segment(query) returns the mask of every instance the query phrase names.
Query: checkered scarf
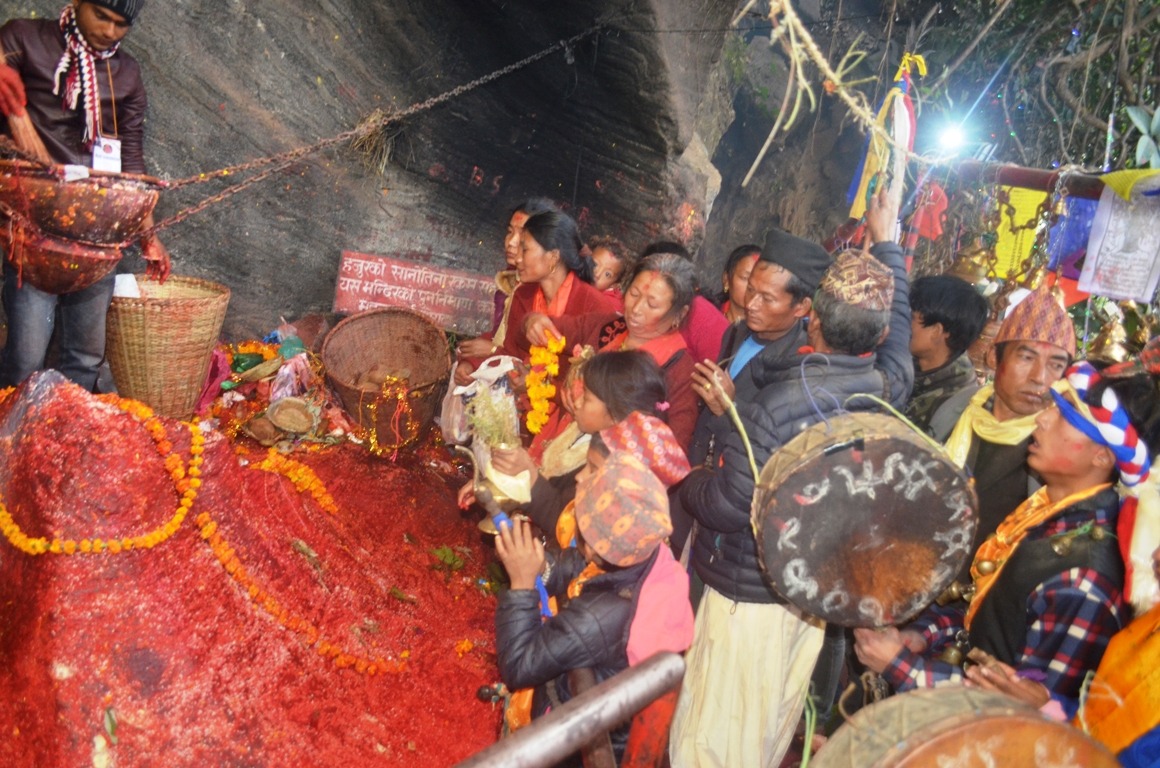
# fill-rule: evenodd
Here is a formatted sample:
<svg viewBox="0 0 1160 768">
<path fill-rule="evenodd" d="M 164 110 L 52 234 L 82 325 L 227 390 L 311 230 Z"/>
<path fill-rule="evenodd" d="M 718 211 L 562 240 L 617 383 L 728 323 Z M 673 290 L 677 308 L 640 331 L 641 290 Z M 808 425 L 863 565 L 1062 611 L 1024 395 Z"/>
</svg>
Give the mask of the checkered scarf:
<svg viewBox="0 0 1160 768">
<path fill-rule="evenodd" d="M 61 12 L 59 23 L 65 38 L 65 48 L 54 74 L 54 95 L 60 95 L 65 109 L 77 110 L 82 102 L 85 119 L 84 143 L 86 147 L 91 147 L 98 137 L 101 120 L 99 95 L 96 78 L 96 59 L 106 59 L 114 55 L 119 47 L 119 43 L 104 51 L 95 51 L 84 38 L 77 25 L 74 6 L 70 2 Z"/>
</svg>

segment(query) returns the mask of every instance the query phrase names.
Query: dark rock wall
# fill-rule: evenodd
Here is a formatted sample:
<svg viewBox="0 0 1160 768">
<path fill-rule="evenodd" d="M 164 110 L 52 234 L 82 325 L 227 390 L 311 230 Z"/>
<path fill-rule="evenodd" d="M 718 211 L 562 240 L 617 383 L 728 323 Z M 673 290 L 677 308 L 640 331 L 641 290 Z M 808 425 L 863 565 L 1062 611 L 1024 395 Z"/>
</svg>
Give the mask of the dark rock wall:
<svg viewBox="0 0 1160 768">
<path fill-rule="evenodd" d="M 313 153 L 291 167 L 168 228 L 161 234 L 174 256 L 175 272 L 225 282 L 233 293 L 225 334 L 233 339 L 263 334 L 285 317 L 330 309 L 341 250 L 396 254 L 486 273 L 496 270 L 508 208 L 524 196 L 543 193 L 569 208 L 589 234 L 614 233 L 636 248 L 661 235 L 699 241 L 715 172 L 707 163 L 723 127 L 701 107 L 733 8 L 733 3 L 630 0 L 561 3 L 446 0 L 440 3 L 279 0 L 155 0 L 147 5 L 124 46 L 142 62 L 150 97 L 147 161 L 151 172 L 170 180 L 230 167 L 303 147 L 351 129 L 375 109 L 400 110 L 505 66 L 604 21 L 607 29 L 507 76 L 393 125 L 392 155 L 382 176 L 365 165 L 363 156 L 344 145 Z M 249 175 L 244 169 L 229 177 L 166 192 L 158 208 L 159 219 L 185 210 Z M 57 14 L 60 2 L 4 3 L 4 16 Z M 698 121 L 709 128 L 710 146 L 697 133 Z M 131 257 L 121 269 L 140 268 Z"/>
<path fill-rule="evenodd" d="M 768 47 L 767 7 L 756 7 L 742 25 L 765 26 L 764 32 L 726 33 L 737 4 L 720 0 L 604 0 L 561 2 L 474 0 L 355 2 L 351 0 L 150 0 L 124 46 L 142 62 L 150 97 L 146 158 L 151 172 L 170 180 L 252 163 L 340 135 L 377 110 L 402 111 L 603 23 L 603 31 L 487 84 L 390 125 L 391 155 L 382 174 L 346 143 L 328 147 L 219 203 L 212 196 L 265 168 L 241 169 L 227 177 L 164 193 L 156 213 L 163 219 L 209 200 L 208 207 L 161 233 L 174 256 L 175 272 L 224 282 L 233 292 L 224 335 L 234 339 L 262 335 L 286 318 L 330 309 L 342 250 L 394 255 L 490 274 L 500 265 L 500 242 L 510 206 L 530 194 L 550 196 L 578 218 L 585 236 L 616 234 L 633 250 L 662 237 L 682 240 L 694 251 L 706 289 L 716 291 L 721 263 L 733 246 L 760 238 L 772 224 L 821 240 L 845 217 L 844 191 L 858 159 L 863 135 L 831 96 L 777 141 L 747 188 L 739 186 L 767 133 L 786 81 L 784 55 Z M 2 0 L 0 16 L 56 16 L 63 0 Z M 817 26 L 819 43 L 843 52 L 848 35 Z M 821 11 L 807 3 L 798 8 L 813 24 Z M 855 9 L 865 19 L 875 3 L 857 0 Z M 139 270 L 142 264 L 131 254 L 120 269 Z"/>
</svg>

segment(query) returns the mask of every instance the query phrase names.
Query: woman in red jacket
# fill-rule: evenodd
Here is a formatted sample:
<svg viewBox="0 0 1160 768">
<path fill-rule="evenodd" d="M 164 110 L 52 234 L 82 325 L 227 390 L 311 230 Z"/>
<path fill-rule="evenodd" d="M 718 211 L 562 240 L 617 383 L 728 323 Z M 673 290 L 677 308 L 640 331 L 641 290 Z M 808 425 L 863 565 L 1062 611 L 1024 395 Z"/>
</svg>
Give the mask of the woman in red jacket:
<svg viewBox="0 0 1160 768">
<path fill-rule="evenodd" d="M 519 251 L 515 265 L 521 283 L 514 293 L 508 320 L 508 329 L 503 342 L 493 353 L 509 355 L 528 361 L 531 345 L 525 332 L 525 320 L 530 313 L 539 313 L 551 318 L 581 315 L 592 312 L 615 313 L 615 301 L 592 286 L 592 264 L 580 255 L 581 241 L 575 221 L 566 214 L 555 211 L 545 211 L 529 218 L 524 224 Z M 469 375 L 482 362 L 482 358 L 462 358 L 455 368 L 456 383 L 470 383 Z M 566 376 L 567 358 L 562 355 L 560 377 Z"/>
<path fill-rule="evenodd" d="M 623 317 L 609 311 L 553 319 L 539 315 L 529 315 L 526 332 L 535 341 L 545 340 L 548 333 L 565 336 L 568 344 L 590 344 L 601 352 L 638 349 L 648 352 L 664 371 L 669 405 L 667 420 L 678 442 L 687 453 L 697 415 L 697 402 L 690 379 L 695 366 L 681 332 L 695 294 L 696 279 L 693 264 L 676 254 L 654 253 L 637 262 L 626 281 Z"/>
</svg>

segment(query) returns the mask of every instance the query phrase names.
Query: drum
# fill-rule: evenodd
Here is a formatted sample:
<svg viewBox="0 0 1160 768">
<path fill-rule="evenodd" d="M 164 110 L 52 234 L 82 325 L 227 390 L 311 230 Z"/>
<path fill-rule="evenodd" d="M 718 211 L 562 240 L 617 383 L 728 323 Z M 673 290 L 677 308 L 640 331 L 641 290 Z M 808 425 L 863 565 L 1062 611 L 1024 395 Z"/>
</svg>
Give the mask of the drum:
<svg viewBox="0 0 1160 768">
<path fill-rule="evenodd" d="M 838 625 L 871 627 L 903 623 L 932 602 L 951 582 L 973 550 L 978 501 L 967 477 L 940 448 L 894 417 L 872 413 L 849 413 L 812 426 L 774 453 L 762 470 L 751 511 L 761 567 L 776 592 L 807 613 Z"/>
<path fill-rule="evenodd" d="M 811 765 L 820 768 L 926 768 L 945 765 L 960 768 L 987 768 L 991 766 L 1083 766 L 1087 768 L 1114 768 L 1120 764 L 1106 748 L 1069 724 L 1048 719 L 1035 709 L 1002 694 L 957 686 L 947 686 L 933 689 L 922 689 L 891 697 L 861 710 L 843 724 L 819 751 Z"/>
</svg>

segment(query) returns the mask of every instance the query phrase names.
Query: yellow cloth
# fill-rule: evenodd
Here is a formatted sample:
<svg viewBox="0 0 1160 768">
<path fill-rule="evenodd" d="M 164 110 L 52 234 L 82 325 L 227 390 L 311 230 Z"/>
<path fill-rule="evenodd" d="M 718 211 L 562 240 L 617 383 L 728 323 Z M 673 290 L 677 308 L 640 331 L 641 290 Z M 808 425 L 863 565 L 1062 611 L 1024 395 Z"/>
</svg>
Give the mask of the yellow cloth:
<svg viewBox="0 0 1160 768">
<path fill-rule="evenodd" d="M 583 588 L 587 581 L 606 572 L 601 567 L 594 562 L 589 562 L 585 568 L 570 583 L 567 589 L 567 594 L 570 599 L 574 599 L 582 593 Z"/>
<path fill-rule="evenodd" d="M 970 629 L 974 617 L 989 590 L 996 582 L 1005 565 L 1011 558 L 1029 530 L 1045 522 L 1069 507 L 1110 487 L 1112 483 L 1104 483 L 1070 495 L 1052 504 L 1047 494 L 1047 487 L 1042 487 L 1004 519 L 993 534 L 984 541 L 978 549 L 971 567 L 971 574 L 976 590 L 968 608 L 965 619 L 965 628 Z M 993 570 L 985 574 L 980 571 L 980 563 L 988 561 L 994 565 Z"/>
<path fill-rule="evenodd" d="M 1005 203 L 995 202 L 1002 220 L 996 231 L 997 237 L 995 248 L 996 259 L 995 272 L 998 277 L 1003 278 L 1019 273 L 1023 261 L 1031 254 L 1035 241 L 1035 234 L 1041 206 L 1047 202 L 1048 192 L 1040 190 L 1006 186 L 1000 188 L 1007 198 Z M 1008 204 L 1014 210 L 1009 216 Z"/>
<path fill-rule="evenodd" d="M 735 602 L 707 586 L 696 613 L 693 643 L 686 655 L 686 670 L 671 727 L 670 754 L 672 768 L 777 768 L 790 746 L 803 709 L 811 675 L 824 641 L 824 623 L 786 605 Z"/>
<path fill-rule="evenodd" d="M 1101 180 L 1125 201 L 1131 202 L 1131 193 L 1136 184 L 1144 180 L 1160 175 L 1160 169 L 1129 169 L 1116 171 L 1102 175 Z"/>
<path fill-rule="evenodd" d="M 1148 613 L 1141 616 L 1111 639 L 1074 723 L 1116 753 L 1122 751 L 1143 734 L 1160 724 L 1160 644 L 1160 606 L 1156 606 Z"/>
<path fill-rule="evenodd" d="M 985 406 L 994 393 L 993 384 L 986 384 L 971 399 L 945 444 L 946 451 L 957 466 L 964 467 L 968 457 L 972 441 L 975 435 L 989 443 L 1001 445 L 1016 445 L 1026 439 L 1035 428 L 1036 414 L 1000 422 Z"/>
</svg>

